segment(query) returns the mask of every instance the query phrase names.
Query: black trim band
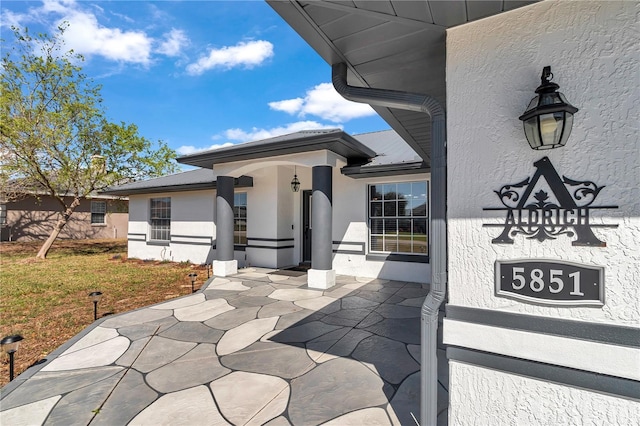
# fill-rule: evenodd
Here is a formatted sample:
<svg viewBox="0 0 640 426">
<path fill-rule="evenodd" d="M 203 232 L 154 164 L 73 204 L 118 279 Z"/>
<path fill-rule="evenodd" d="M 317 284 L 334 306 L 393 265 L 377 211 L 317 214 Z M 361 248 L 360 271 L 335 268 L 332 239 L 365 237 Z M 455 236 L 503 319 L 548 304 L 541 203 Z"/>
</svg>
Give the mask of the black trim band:
<svg viewBox="0 0 640 426">
<path fill-rule="evenodd" d="M 274 242 L 293 241 L 294 241 L 294 238 L 284 238 L 280 239 L 276 238 L 275 239 L 271 238 L 261 238 L 247 237 L 247 240 L 250 241 L 257 241 Z"/>
<path fill-rule="evenodd" d="M 640 348 L 640 329 L 631 327 L 545 317 L 466 307 L 446 304 L 446 315 L 447 319 L 498 327 L 558 336 L 635 348 Z"/>
<path fill-rule="evenodd" d="M 634 380 L 621 378 L 575 369 L 500 355 L 451 346 L 446 349 L 447 359 L 505 372 L 560 384 L 623 397 L 640 401 L 640 383 Z"/>
<path fill-rule="evenodd" d="M 151 241 L 146 241 L 147 246 L 148 245 L 157 246 L 170 246 L 170 241 L 158 240 L 149 240 Z"/>
<path fill-rule="evenodd" d="M 397 254 L 366 254 L 366 260 L 371 261 L 395 261 L 399 262 L 420 263 L 429 263 L 429 255 L 413 255 Z"/>
<path fill-rule="evenodd" d="M 210 236 L 206 236 L 188 235 L 173 235 L 172 233 L 171 237 L 174 238 L 184 238 L 203 239 L 207 239 L 211 240 L 213 238 Z"/>
<path fill-rule="evenodd" d="M 284 249 L 294 248 L 294 246 L 293 245 L 287 246 L 265 246 L 253 245 L 249 245 L 251 246 L 247 246 L 247 248 L 252 248 L 267 249 L 271 249 L 275 250 Z"/>
<path fill-rule="evenodd" d="M 359 246 L 361 248 L 358 250 L 350 250 L 332 249 L 333 253 L 342 254 L 364 255 L 366 253 L 365 248 L 365 242 L 333 241 L 332 242 L 333 245 Z"/>
</svg>

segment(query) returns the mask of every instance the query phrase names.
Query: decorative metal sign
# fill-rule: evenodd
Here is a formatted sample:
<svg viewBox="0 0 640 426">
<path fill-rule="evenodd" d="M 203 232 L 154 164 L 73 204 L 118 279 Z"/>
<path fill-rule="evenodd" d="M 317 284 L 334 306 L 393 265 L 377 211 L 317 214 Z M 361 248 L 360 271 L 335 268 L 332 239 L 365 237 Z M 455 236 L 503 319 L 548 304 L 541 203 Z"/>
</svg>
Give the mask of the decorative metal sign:
<svg viewBox="0 0 640 426">
<path fill-rule="evenodd" d="M 504 207 L 484 208 L 485 211 L 506 211 L 506 217 L 503 224 L 482 224 L 487 227 L 503 227 L 502 233 L 491 241 L 495 244 L 514 244 L 512 237 L 522 234 L 530 238 L 542 242 L 548 239 L 555 239 L 558 235 L 577 236 L 571 245 L 578 246 L 592 246 L 605 247 L 606 243 L 595 236 L 591 228 L 614 228 L 618 226 L 614 224 L 590 224 L 590 209 L 613 209 L 619 207 L 614 205 L 594 206 L 593 202 L 604 186 L 598 186 L 592 181 L 578 181 L 559 176 L 548 157 L 544 157 L 533 164 L 537 170 L 533 176 L 519 183 L 503 186 L 499 191 L 495 191 Z"/>
<path fill-rule="evenodd" d="M 527 259 L 524 260 L 496 261 L 495 270 L 495 286 L 496 296 L 510 298 L 547 305 L 598 306 L 604 306 L 604 267 L 592 266 L 555 260 L 543 260 Z"/>
</svg>

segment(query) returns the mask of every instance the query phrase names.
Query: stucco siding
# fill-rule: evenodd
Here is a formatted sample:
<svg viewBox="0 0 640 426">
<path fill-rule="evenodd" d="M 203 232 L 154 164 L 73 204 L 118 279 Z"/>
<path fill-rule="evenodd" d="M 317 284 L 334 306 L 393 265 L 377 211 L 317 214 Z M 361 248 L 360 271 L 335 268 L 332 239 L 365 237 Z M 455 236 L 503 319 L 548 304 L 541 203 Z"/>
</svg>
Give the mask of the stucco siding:
<svg viewBox="0 0 640 426">
<path fill-rule="evenodd" d="M 612 334 L 623 327 L 640 328 L 640 250 L 640 147 L 638 139 L 640 52 L 637 36 L 639 2 L 545 1 L 451 29 L 447 33 L 448 183 L 448 305 L 473 308 L 487 317 L 504 312 L 531 315 L 536 317 L 580 321 L 588 331 L 595 323 L 610 327 Z M 574 387 L 570 382 L 563 385 L 451 361 L 449 421 L 453 424 L 636 424 L 640 406 L 635 402 Z M 594 206 L 618 206 L 612 209 L 590 209 L 590 224 L 615 226 L 591 228 L 603 246 L 574 246 L 575 233 L 565 233 L 543 241 L 512 232 L 513 244 L 491 243 L 504 229 L 484 224 L 504 225 L 506 212 L 482 209 L 503 206 L 495 190 L 530 179 L 536 171 L 534 163 L 547 156 L 559 176 L 602 186 Z M 594 342 L 570 336 L 554 337 L 554 330 L 532 332 L 512 330 L 507 323 L 499 327 L 444 320 L 444 343 L 495 355 L 499 358 L 530 360 L 577 371 L 638 380 L 640 352 L 637 346 Z M 498 297 L 495 291 L 496 260 L 547 259 L 604 267 L 604 307 L 551 306 Z M 518 116 L 523 113 L 540 81 L 541 68 L 548 65 L 569 102 L 579 108 L 567 146 L 558 149 L 534 152 L 528 145 Z M 594 378 L 589 386 L 597 386 Z"/>
<path fill-rule="evenodd" d="M 640 325 L 640 293 L 637 288 L 640 277 L 640 184 L 638 129 L 640 106 L 638 100 L 639 46 L 634 28 L 640 5 L 636 2 L 566 2 L 547 1 L 449 30 L 447 45 L 448 136 L 449 300 L 451 304 L 634 326 Z M 593 224 L 618 224 L 616 228 L 594 229 L 596 236 L 606 242 L 606 247 L 572 247 L 572 238 L 564 235 L 542 242 L 516 235 L 514 244 L 491 244 L 502 229 L 483 227 L 484 223 L 504 223 L 504 213 L 487 211 L 482 208 L 501 206 L 495 192 L 505 185 L 518 183 L 534 174 L 533 163 L 547 155 L 560 174 L 576 180 L 589 180 L 603 187 L 595 204 L 620 206 L 611 210 L 591 210 Z M 495 297 L 493 287 L 495 259 L 548 258 L 605 266 L 606 305 L 601 309 L 543 307 Z M 518 117 L 533 96 L 544 65 L 551 65 L 554 78 L 569 101 L 580 109 L 575 115 L 572 133 L 565 148 L 535 152 L 528 146 Z"/>
<path fill-rule="evenodd" d="M 177 262 L 186 261 L 197 264 L 210 262 L 213 258 L 213 251 L 210 243 L 215 239 L 214 204 L 215 191 L 210 190 L 175 193 L 164 193 L 140 195 L 131 195 L 130 200 L 130 218 L 128 238 L 128 256 L 134 258 L 176 261 Z M 157 244 L 149 241 L 149 230 L 150 198 L 171 197 L 171 241 L 164 244 Z"/>
<path fill-rule="evenodd" d="M 477 425 L 583 425 L 587 424 L 600 425 L 637 425 L 640 406 L 639 402 L 540 380 L 509 374 L 489 369 L 452 361 L 449 363 L 450 379 L 449 389 L 450 405 L 448 420 L 450 426 Z"/>
<path fill-rule="evenodd" d="M 215 259 L 215 252 L 206 243 L 215 239 L 215 190 L 135 195 L 130 196 L 129 256 L 134 258 L 209 263 Z M 236 188 L 235 193 L 247 193 L 247 233 L 248 243 L 244 250 L 236 250 L 234 256 L 240 266 L 255 266 L 280 268 L 298 265 L 302 257 L 302 200 L 304 191 L 312 189 L 311 167 L 299 167 L 295 169 L 302 186 L 296 194 L 291 189 L 290 184 L 295 168 L 287 165 L 276 165 L 252 170 L 253 188 Z M 429 282 L 429 264 L 368 260 L 367 188 L 369 183 L 387 183 L 420 180 L 428 180 L 428 174 L 357 180 L 341 175 L 339 167 L 335 167 L 333 173 L 333 227 L 332 238 L 334 242 L 333 266 L 338 274 L 401 280 L 415 282 Z M 158 197 L 171 197 L 171 241 L 163 245 L 149 241 L 149 199 Z M 339 252 L 359 250 L 358 254 Z M 313 232 L 328 232 L 321 229 Z"/>
</svg>

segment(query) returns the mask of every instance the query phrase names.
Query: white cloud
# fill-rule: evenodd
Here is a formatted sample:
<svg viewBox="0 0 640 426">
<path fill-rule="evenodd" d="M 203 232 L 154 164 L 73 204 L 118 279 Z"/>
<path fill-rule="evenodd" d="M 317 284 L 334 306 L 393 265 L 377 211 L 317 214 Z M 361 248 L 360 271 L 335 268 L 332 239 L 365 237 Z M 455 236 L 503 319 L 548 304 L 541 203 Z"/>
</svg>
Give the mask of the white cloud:
<svg viewBox="0 0 640 426">
<path fill-rule="evenodd" d="M 95 15 L 78 10 L 70 10 L 62 17 L 61 21 L 69 21 L 69 26 L 65 33 L 64 37 L 69 47 L 73 48 L 76 52 L 88 55 L 98 55 L 114 61 L 134 63 L 148 65 L 151 61 L 151 48 L 153 39 L 141 31 L 124 31 L 118 28 L 108 28 L 99 24 Z"/>
<path fill-rule="evenodd" d="M 262 63 L 273 56 L 273 46 L 270 42 L 262 40 L 254 40 L 256 41 L 241 42 L 233 46 L 226 46 L 219 49 L 211 49 L 208 54 L 199 58 L 197 62 L 188 65 L 186 70 L 189 75 L 202 75 L 205 71 L 216 68 L 229 69 L 234 67 L 243 66 L 246 68 L 252 68 Z"/>
<path fill-rule="evenodd" d="M 164 39 L 157 50 L 158 52 L 167 56 L 179 56 L 181 53 L 183 48 L 188 44 L 189 40 L 183 30 L 173 29 L 168 33 L 164 34 Z"/>
<path fill-rule="evenodd" d="M 329 129 L 338 127 L 340 126 L 322 124 L 314 121 L 301 121 L 267 129 L 255 128 L 255 127 L 248 131 L 237 128 L 233 129 L 229 129 L 224 132 L 224 135 L 227 139 L 239 141 L 243 142 L 248 141 L 260 140 L 282 135 L 296 132 L 306 130 Z"/>
<path fill-rule="evenodd" d="M 286 112 L 292 115 L 298 112 L 302 109 L 304 102 L 303 98 L 295 98 L 287 100 L 279 101 L 275 101 L 268 104 L 270 108 L 274 110 Z"/>
<path fill-rule="evenodd" d="M 272 102 L 268 103 L 271 109 L 285 112 L 300 117 L 304 117 L 307 115 L 312 115 L 337 123 L 342 123 L 357 118 L 375 115 L 375 112 L 369 105 L 365 104 L 348 101 L 338 94 L 330 83 L 322 83 L 307 91 L 304 99 L 300 98 Z"/>
<path fill-rule="evenodd" d="M 0 27 L 4 27 L 11 28 L 12 26 L 21 27 L 23 21 L 27 17 L 23 14 L 15 13 L 9 10 L 2 10 L 0 17 Z"/>
<path fill-rule="evenodd" d="M 188 155 L 199 152 L 204 151 L 213 150 L 235 145 L 231 142 L 227 142 L 222 144 L 215 144 L 208 147 L 204 147 L 198 148 L 192 145 L 186 146 L 181 146 L 175 150 L 177 153 L 183 155 Z"/>
</svg>

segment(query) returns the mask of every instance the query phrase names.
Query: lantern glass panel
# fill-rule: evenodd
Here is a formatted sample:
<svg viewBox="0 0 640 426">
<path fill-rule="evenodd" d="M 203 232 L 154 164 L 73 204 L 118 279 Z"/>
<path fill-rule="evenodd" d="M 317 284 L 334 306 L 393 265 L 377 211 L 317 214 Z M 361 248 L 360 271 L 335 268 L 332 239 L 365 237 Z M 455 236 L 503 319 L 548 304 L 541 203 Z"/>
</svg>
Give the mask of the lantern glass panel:
<svg viewBox="0 0 640 426">
<path fill-rule="evenodd" d="M 549 114 L 543 114 L 539 116 L 540 128 L 540 134 L 543 147 L 548 148 L 555 147 L 560 142 L 560 138 L 562 134 L 564 122 L 564 112 L 556 112 Z"/>
<path fill-rule="evenodd" d="M 538 117 L 535 116 L 523 122 L 524 130 L 526 138 L 529 142 L 531 148 L 535 149 L 539 149 L 542 144 L 539 135 L 538 131 L 537 124 Z"/>
<path fill-rule="evenodd" d="M 564 129 L 559 145 L 563 147 L 566 143 L 571 133 L 572 128 L 573 124 L 573 114 L 567 112 L 566 114 L 565 112 L 564 125 Z"/>
</svg>

